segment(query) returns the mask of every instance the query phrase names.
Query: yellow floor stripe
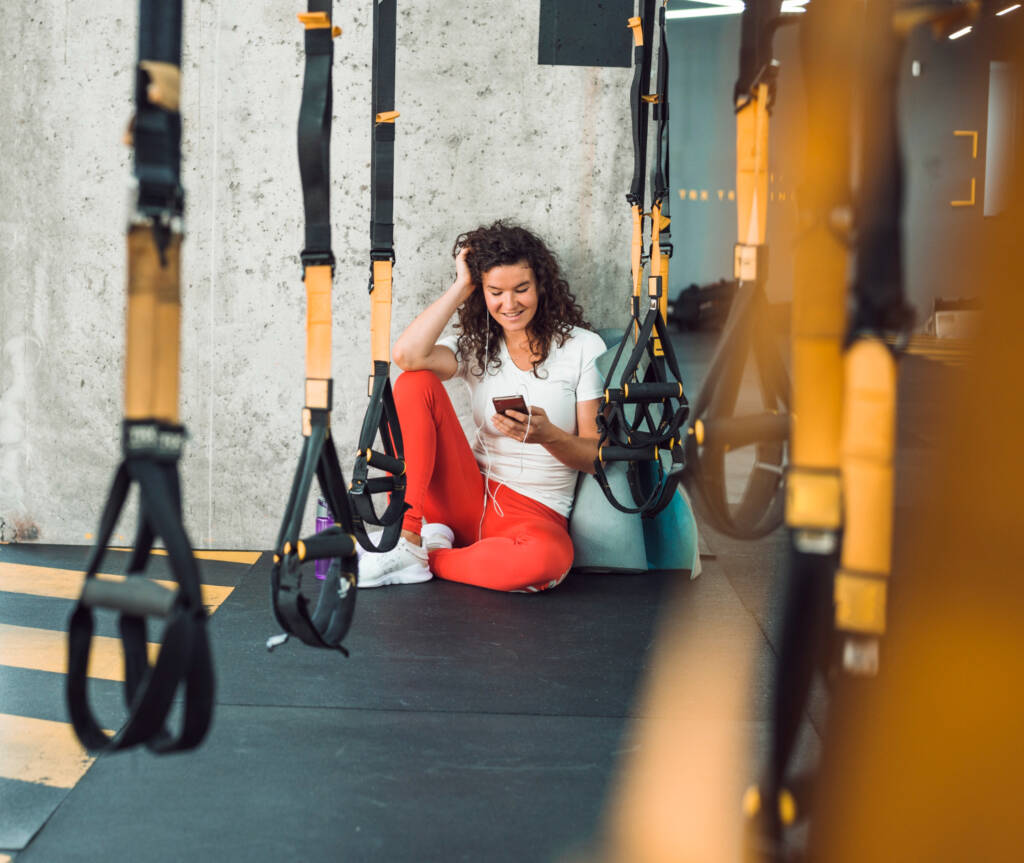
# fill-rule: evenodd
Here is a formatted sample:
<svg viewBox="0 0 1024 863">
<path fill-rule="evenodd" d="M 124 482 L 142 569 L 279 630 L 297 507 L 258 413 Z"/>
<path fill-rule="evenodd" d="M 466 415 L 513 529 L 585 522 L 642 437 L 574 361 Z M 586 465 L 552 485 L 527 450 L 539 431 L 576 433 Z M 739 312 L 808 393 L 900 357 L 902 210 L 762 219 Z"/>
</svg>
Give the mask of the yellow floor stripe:
<svg viewBox="0 0 1024 863">
<path fill-rule="evenodd" d="M 95 759 L 89 755 L 76 738 L 71 725 L 67 723 L 4 714 L 0 714 L 0 777 L 59 788 L 72 788 L 82 776 Z M 11 858 L 0 854 L 0 863 Z"/>
<path fill-rule="evenodd" d="M 0 591 L 19 593 L 45 597 L 77 600 L 81 592 L 84 573 L 75 570 L 57 569 L 20 564 L 0 563 Z M 204 605 L 211 614 L 232 593 L 233 587 L 203 584 L 201 588 Z M 172 590 L 176 590 L 176 583 L 166 580 L 156 580 L 157 583 Z M 126 576 L 103 573 L 104 579 L 123 580 Z"/>
<path fill-rule="evenodd" d="M 67 632 L 0 624 L 0 665 L 19 668 L 67 674 Z M 89 677 L 123 682 L 124 675 L 122 645 L 118 637 L 93 636 L 87 673 Z M 154 660 L 159 650 L 159 644 L 149 643 L 148 650 L 150 661 Z"/>
<path fill-rule="evenodd" d="M 193 556 L 197 559 L 253 565 L 263 553 L 258 551 L 205 550 L 193 550 Z M 166 556 L 167 550 L 155 547 L 150 553 L 157 555 Z M 122 547 L 110 547 L 110 551 L 131 552 L 132 548 Z"/>
</svg>

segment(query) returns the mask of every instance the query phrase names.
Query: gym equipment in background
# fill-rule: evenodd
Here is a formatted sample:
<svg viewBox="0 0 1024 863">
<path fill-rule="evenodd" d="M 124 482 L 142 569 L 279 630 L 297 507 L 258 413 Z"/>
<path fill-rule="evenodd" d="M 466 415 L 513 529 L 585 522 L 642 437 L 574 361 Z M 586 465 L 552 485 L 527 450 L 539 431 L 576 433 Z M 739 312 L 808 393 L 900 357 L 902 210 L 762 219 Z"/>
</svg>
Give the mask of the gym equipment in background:
<svg viewBox="0 0 1024 863">
<path fill-rule="evenodd" d="M 656 93 L 649 94 L 653 50 L 655 0 L 641 0 L 640 16 L 628 19 L 634 40 L 634 75 L 630 91 L 634 149 L 634 171 L 627 198 L 632 210 L 631 268 L 632 284 L 630 320 L 606 374 L 604 408 L 598 415 L 599 451 L 594 463 L 596 479 L 609 502 L 618 510 L 653 517 L 670 503 L 684 470 L 684 454 L 680 430 L 690 411 L 666 322 L 668 263 L 672 246 L 661 242 L 662 232 L 668 230 L 669 218 L 662 212 L 668 198 L 667 149 L 665 142 L 668 126 L 668 63 L 664 1 L 659 8 L 659 65 Z M 649 106 L 655 104 L 656 134 L 656 158 L 651 172 L 651 212 L 644 212 L 648 140 Z M 627 501 L 613 490 L 606 471 L 613 463 L 625 463 L 630 495 Z M 644 255 L 645 223 L 651 221 L 650 254 Z M 648 263 L 650 267 L 646 293 L 643 289 L 643 275 Z M 668 468 L 663 462 L 663 452 L 670 456 Z M 627 355 L 624 348 L 631 342 L 632 348 Z"/>
<path fill-rule="evenodd" d="M 392 274 L 395 257 L 393 237 L 393 212 L 395 145 L 395 122 L 399 115 L 395 108 L 396 0 L 376 0 L 373 4 L 373 50 L 370 255 L 371 340 L 373 371 L 368 384 L 369 403 L 362 426 L 349 490 L 357 540 L 368 551 L 387 551 L 395 547 L 401 535 L 403 516 L 408 507 L 405 503 L 406 478 L 402 436 L 390 380 L 390 325 L 392 301 Z M 376 494 L 388 494 L 386 508 L 378 516 L 372 498 Z M 368 536 L 364 524 L 379 526 L 384 529 L 376 542 Z M 386 472 L 383 476 L 368 477 L 370 466 Z M 379 435 L 381 449 L 372 448 Z"/>
<path fill-rule="evenodd" d="M 295 635 L 307 645 L 338 650 L 348 656 L 342 642 L 351 625 L 355 607 L 357 574 L 355 525 L 330 427 L 330 415 L 333 404 L 333 381 L 331 373 L 332 320 L 331 293 L 335 261 L 331 245 L 330 204 L 330 144 L 332 109 L 333 39 L 341 32 L 331 22 L 332 0 L 308 0 L 308 12 L 298 15 L 305 28 L 305 69 L 298 125 L 298 151 L 305 212 L 305 245 L 301 255 L 307 298 L 307 326 L 305 404 L 302 413 L 303 445 L 276 544 L 271 573 L 271 602 L 274 616 L 285 632 L 267 640 L 268 651 Z M 338 523 L 324 531 L 299 539 L 303 517 L 314 475 L 325 500 Z M 320 586 L 319 597 L 311 612 L 310 601 L 301 591 L 304 564 L 331 558 L 340 560 L 339 566 L 331 566 Z"/>
</svg>

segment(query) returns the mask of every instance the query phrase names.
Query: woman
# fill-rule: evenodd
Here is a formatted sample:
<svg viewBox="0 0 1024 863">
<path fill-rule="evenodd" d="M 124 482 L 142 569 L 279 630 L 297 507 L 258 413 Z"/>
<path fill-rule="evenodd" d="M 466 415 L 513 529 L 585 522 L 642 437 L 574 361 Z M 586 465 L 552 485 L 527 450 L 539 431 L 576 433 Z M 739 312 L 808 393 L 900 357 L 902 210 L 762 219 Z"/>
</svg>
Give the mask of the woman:
<svg viewBox="0 0 1024 863">
<path fill-rule="evenodd" d="M 592 472 L 598 441 L 596 418 L 604 386 L 594 362 L 604 350 L 603 339 L 589 330 L 554 257 L 542 241 L 524 228 L 501 222 L 460 235 L 455 244 L 456 276 L 454 283 L 410 324 L 393 346 L 393 360 L 402 370 L 394 390 L 407 459 L 407 510 L 399 543 L 390 553 L 362 555 L 359 572 L 359 587 L 426 581 L 432 576 L 504 591 L 538 591 L 558 585 L 571 568 L 574 551 L 567 527 L 578 471 Z M 476 436 L 468 442 L 442 382 L 458 375 L 470 385 Z M 522 394 L 529 410 L 496 413 L 492 398 Z M 438 340 L 449 320 L 457 313 L 459 335 Z"/>
</svg>

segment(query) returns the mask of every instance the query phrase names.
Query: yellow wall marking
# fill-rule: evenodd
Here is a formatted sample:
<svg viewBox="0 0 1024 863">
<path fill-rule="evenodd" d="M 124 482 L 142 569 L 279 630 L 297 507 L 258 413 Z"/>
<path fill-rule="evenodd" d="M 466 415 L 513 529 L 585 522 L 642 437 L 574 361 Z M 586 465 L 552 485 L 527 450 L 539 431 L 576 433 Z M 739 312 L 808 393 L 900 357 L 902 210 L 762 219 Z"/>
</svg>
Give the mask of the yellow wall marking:
<svg viewBox="0 0 1024 863">
<path fill-rule="evenodd" d="M 970 137 L 972 140 L 972 160 L 976 160 L 978 151 L 978 132 L 974 130 L 954 130 L 953 134 L 957 137 Z M 974 206 L 976 198 L 976 181 L 973 176 L 971 179 L 971 191 L 969 200 L 954 200 L 950 202 L 951 206 L 957 207 L 970 206 Z"/>
<path fill-rule="evenodd" d="M 707 190 L 701 190 L 700 193 L 700 201 L 704 201 L 708 200 L 708 194 Z"/>
<path fill-rule="evenodd" d="M 82 776 L 95 759 L 88 755 L 75 736 L 71 725 L 67 723 L 5 714 L 0 714 L 0 741 L 4 742 L 0 750 L 0 777 L 59 788 L 72 788 Z M 0 854 L 0 863 L 11 858 Z"/>
<path fill-rule="evenodd" d="M 254 564 L 260 557 L 263 552 L 253 551 L 209 550 L 193 550 L 193 555 L 196 559 L 235 563 Z M 168 552 L 164 549 L 156 548 L 150 552 L 155 555 L 166 556 Z M 111 547 L 110 550 L 128 552 L 134 549 L 122 547 Z"/>
<path fill-rule="evenodd" d="M 689 190 L 689 199 L 692 200 L 696 200 L 697 198 L 697 194 L 698 194 L 696 189 L 691 189 L 693 190 Z"/>
<path fill-rule="evenodd" d="M 971 185 L 970 198 L 965 200 L 954 200 L 950 202 L 953 207 L 975 206 L 976 185 L 976 181 L 973 176 L 970 181 Z"/>
<path fill-rule="evenodd" d="M 4 624 L 0 624 L 0 665 L 12 667 L 67 674 L 67 634 L 63 631 L 48 630 Z M 93 636 L 87 673 L 89 677 L 123 682 L 124 676 L 122 648 L 120 638 Z M 159 645 L 150 643 L 148 649 L 150 661 L 154 660 L 159 650 Z"/>
<path fill-rule="evenodd" d="M 978 151 L 978 132 L 974 130 L 954 130 L 954 136 L 968 137 L 972 137 L 972 159 L 976 159 Z"/>
<path fill-rule="evenodd" d="M 77 600 L 81 592 L 85 574 L 76 570 L 56 569 L 18 564 L 0 563 L 0 591 L 63 599 Z M 203 602 L 211 614 L 231 594 L 233 587 L 202 584 L 201 587 Z M 178 589 L 176 583 L 168 580 L 154 580 L 160 585 L 172 590 Z M 124 580 L 124 575 L 104 574 L 104 577 L 113 580 Z"/>
<path fill-rule="evenodd" d="M 733 190 L 729 190 L 727 194 L 727 197 L 729 201 L 733 201 L 735 198 L 735 191 Z"/>
</svg>

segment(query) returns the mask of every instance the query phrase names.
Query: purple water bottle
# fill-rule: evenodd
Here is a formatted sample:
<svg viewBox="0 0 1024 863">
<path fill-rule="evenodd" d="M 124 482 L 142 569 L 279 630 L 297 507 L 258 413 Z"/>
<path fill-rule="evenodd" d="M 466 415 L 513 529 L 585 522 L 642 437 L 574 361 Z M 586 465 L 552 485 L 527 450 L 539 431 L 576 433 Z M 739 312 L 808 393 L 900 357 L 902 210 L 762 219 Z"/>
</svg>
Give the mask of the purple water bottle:
<svg viewBox="0 0 1024 863">
<path fill-rule="evenodd" d="M 318 533 L 332 526 L 333 522 L 333 518 L 326 502 L 323 498 L 318 498 L 315 526 L 315 532 Z M 322 559 L 315 561 L 315 575 L 317 579 L 322 580 L 326 578 L 331 563 L 331 559 Z"/>
</svg>

